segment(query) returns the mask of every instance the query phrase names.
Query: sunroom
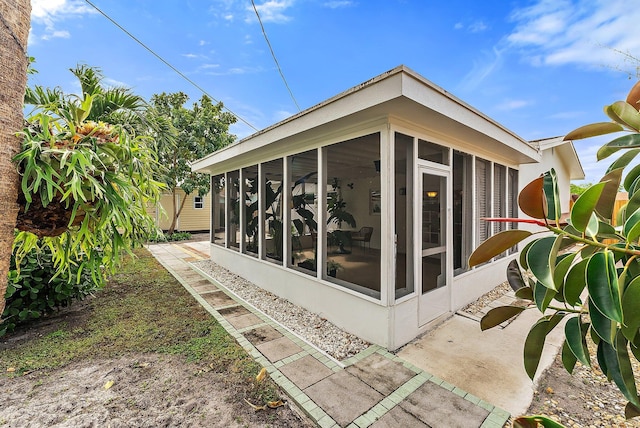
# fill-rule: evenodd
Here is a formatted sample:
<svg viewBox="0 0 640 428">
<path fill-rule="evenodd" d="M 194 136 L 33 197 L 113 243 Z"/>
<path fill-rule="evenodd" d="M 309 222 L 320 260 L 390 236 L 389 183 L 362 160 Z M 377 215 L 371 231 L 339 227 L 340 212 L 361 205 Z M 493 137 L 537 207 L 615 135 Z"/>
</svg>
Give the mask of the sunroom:
<svg viewBox="0 0 640 428">
<path fill-rule="evenodd" d="M 213 200 L 211 211 L 211 260 L 269 291 L 322 316 L 342 328 L 369 341 L 395 350 L 429 328 L 429 324 L 455 311 L 504 280 L 506 267 L 518 249 L 514 248 L 484 265 L 470 269 L 466 261 L 474 248 L 489 236 L 515 224 L 487 223 L 482 217 L 518 216 L 517 201 L 520 165 L 540 163 L 541 153 L 507 129 L 403 65 L 195 162 L 192 169 L 211 174 Z"/>
</svg>

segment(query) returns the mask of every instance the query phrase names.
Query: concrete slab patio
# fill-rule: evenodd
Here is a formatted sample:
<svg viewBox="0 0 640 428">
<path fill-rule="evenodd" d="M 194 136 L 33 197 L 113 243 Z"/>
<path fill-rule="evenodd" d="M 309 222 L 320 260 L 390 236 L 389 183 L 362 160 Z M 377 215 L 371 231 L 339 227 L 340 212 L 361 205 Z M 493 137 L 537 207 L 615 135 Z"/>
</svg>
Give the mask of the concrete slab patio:
<svg viewBox="0 0 640 428">
<path fill-rule="evenodd" d="M 192 243 L 171 243 L 150 245 L 149 250 L 183 285 L 198 301 L 247 351 L 256 361 L 266 368 L 269 374 L 297 406 L 321 427 L 375 428 L 404 426 L 411 427 L 502 427 L 509 417 L 509 413 L 461 387 L 458 382 L 446 381 L 443 377 L 422 369 L 404 358 L 375 345 L 369 347 L 358 355 L 343 361 L 337 361 L 240 299 L 218 282 L 196 269 L 187 269 L 189 262 L 207 258 L 208 243 Z"/>
</svg>

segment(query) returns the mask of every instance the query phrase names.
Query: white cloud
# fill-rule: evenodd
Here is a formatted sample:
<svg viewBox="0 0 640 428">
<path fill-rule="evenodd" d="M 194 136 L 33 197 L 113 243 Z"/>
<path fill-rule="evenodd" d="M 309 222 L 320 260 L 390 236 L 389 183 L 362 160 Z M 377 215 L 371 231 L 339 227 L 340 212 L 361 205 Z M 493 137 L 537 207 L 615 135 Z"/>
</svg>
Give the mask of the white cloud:
<svg viewBox="0 0 640 428">
<path fill-rule="evenodd" d="M 203 46 L 208 44 L 209 43 L 204 40 L 200 40 L 199 42 L 199 46 Z"/>
<path fill-rule="evenodd" d="M 462 80 L 459 86 L 460 89 L 464 91 L 470 91 L 475 89 L 491 74 L 499 69 L 503 63 L 503 51 L 495 47 L 494 47 L 492 51 L 482 51 L 483 59 L 474 62 L 472 69 Z"/>
<path fill-rule="evenodd" d="M 514 31 L 505 38 L 510 47 L 518 48 L 535 65 L 553 65 L 578 64 L 592 67 L 617 66 L 625 60 L 624 54 L 637 54 L 640 50 L 640 39 L 637 35 L 637 27 L 640 20 L 640 8 L 633 7 L 625 0 L 539 0 L 534 5 L 513 11 L 510 18 L 515 24 Z"/>
<path fill-rule="evenodd" d="M 454 25 L 454 29 L 459 30 L 464 28 L 464 24 L 463 24 L 460 22 L 459 22 Z"/>
<path fill-rule="evenodd" d="M 70 38 L 70 34 L 69 31 L 63 30 L 52 30 L 52 31 L 46 34 L 41 37 L 42 40 L 49 40 L 55 38 Z"/>
<path fill-rule="evenodd" d="M 335 9 L 349 7 L 354 6 L 357 4 L 355 2 L 347 0 L 338 0 L 334 1 L 328 1 L 324 3 L 323 2 L 323 6 L 331 9 Z"/>
<path fill-rule="evenodd" d="M 192 53 L 188 53 L 186 54 L 182 54 L 182 56 L 183 56 L 190 59 L 198 58 L 198 55 Z"/>
<path fill-rule="evenodd" d="M 496 107 L 496 109 L 501 110 L 506 110 L 506 111 L 518 109 L 523 108 L 532 104 L 533 103 L 525 100 L 507 100 L 501 104 Z"/>
<path fill-rule="evenodd" d="M 482 32 L 488 29 L 488 26 L 482 21 L 476 21 L 469 25 L 468 30 L 473 33 L 477 33 Z"/>
<path fill-rule="evenodd" d="M 129 87 L 129 85 L 128 85 L 123 82 L 110 78 L 105 78 L 101 81 L 104 83 L 108 86 L 111 87 Z"/>
<path fill-rule="evenodd" d="M 274 112 L 273 117 L 275 122 L 279 122 L 288 118 L 294 115 L 295 114 L 285 110 L 279 110 Z"/>
<path fill-rule="evenodd" d="M 58 23 L 70 18 L 76 18 L 82 15 L 95 13 L 97 11 L 80 0 L 32 0 L 31 22 L 33 27 L 44 26 L 44 34 L 40 36 L 30 36 L 31 41 L 37 38 L 45 40 L 56 38 L 69 38 L 70 34 L 68 30 L 62 30 L 56 27 Z"/>
<path fill-rule="evenodd" d="M 284 23 L 292 20 L 291 16 L 286 15 L 287 9 L 293 6 L 295 0 L 268 0 L 261 4 L 256 4 L 256 8 L 261 18 L 262 22 Z M 256 22 L 257 20 L 253 6 L 251 5 L 246 7 L 247 15 L 245 22 Z"/>
</svg>

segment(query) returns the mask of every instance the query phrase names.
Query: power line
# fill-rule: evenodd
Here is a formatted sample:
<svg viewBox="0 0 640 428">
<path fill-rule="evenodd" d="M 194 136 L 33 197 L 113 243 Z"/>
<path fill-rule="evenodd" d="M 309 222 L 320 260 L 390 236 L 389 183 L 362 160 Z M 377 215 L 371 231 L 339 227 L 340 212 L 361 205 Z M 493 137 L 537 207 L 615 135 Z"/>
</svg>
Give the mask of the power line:
<svg viewBox="0 0 640 428">
<path fill-rule="evenodd" d="M 268 38 L 267 34 L 256 6 L 254 0 L 251 0 L 252 5 L 262 30 L 262 32 L 269 48 L 272 56 L 277 67 L 281 77 L 291 97 L 299 112 L 300 108 L 286 80 L 276 57 L 274 51 Z"/>
<path fill-rule="evenodd" d="M 96 6 L 89 0 L 84 0 L 87 3 L 131 38 L 162 62 L 184 79 L 214 101 L 218 103 L 219 101 L 208 93 L 208 92 L 192 80 L 145 44 L 124 28 L 108 15 Z M 257 128 L 227 107 L 222 107 L 228 111 L 244 123 L 257 132 Z"/>
</svg>

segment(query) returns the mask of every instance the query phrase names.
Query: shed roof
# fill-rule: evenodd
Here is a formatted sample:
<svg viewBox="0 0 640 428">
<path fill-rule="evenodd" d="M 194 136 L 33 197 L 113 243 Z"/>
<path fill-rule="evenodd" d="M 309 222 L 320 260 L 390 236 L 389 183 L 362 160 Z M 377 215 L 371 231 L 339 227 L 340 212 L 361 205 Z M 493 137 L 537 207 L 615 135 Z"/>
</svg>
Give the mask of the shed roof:
<svg viewBox="0 0 640 428">
<path fill-rule="evenodd" d="M 467 146 L 474 152 L 486 153 L 514 163 L 534 163 L 540 160 L 540 152 L 525 140 L 479 111 L 405 66 L 401 65 L 290 117 L 196 161 L 192 166 L 194 170 L 213 174 L 252 163 L 264 161 L 303 150 L 314 142 L 332 135 L 339 135 L 363 124 L 398 118 L 453 141 L 463 149 Z"/>
</svg>

